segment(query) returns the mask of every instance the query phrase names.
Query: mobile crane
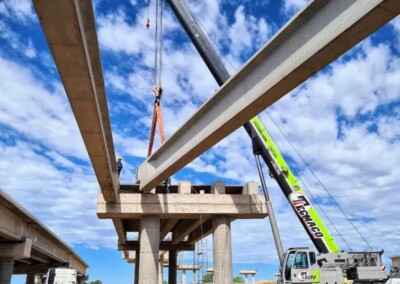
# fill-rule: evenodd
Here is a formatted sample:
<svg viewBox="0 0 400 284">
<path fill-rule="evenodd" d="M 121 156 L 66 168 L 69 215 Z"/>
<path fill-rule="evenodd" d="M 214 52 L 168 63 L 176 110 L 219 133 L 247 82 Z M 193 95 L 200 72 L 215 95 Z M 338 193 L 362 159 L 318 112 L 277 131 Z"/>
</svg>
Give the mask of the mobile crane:
<svg viewBox="0 0 400 284">
<path fill-rule="evenodd" d="M 356 283 L 376 283 L 386 281 L 387 276 L 383 267 L 381 257 L 383 251 L 355 252 L 342 252 L 300 186 L 271 137 L 257 116 L 248 122 L 243 125 L 253 142 L 253 151 L 255 155 L 262 183 L 264 182 L 258 157 L 261 156 L 267 165 L 271 174 L 279 185 L 316 248 L 319 254 L 308 248 L 303 247 L 291 248 L 284 253 L 282 247 L 273 212 L 268 195 L 264 191 L 270 215 L 271 226 L 280 262 L 280 282 L 285 284 L 294 283 L 309 283 L 340 284 L 344 282 L 344 274 L 348 280 L 352 280 Z M 196 21 L 184 0 L 167 0 L 170 6 L 182 25 L 212 74 L 220 86 L 228 80 L 230 76 L 224 65 Z"/>
</svg>

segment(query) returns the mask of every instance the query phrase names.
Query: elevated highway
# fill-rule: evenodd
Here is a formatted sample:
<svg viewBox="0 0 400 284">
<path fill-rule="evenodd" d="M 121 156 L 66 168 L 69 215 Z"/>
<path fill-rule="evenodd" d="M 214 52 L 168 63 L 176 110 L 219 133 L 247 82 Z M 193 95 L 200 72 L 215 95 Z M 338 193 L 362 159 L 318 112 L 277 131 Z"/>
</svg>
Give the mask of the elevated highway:
<svg viewBox="0 0 400 284">
<path fill-rule="evenodd" d="M 67 267 L 76 269 L 81 280 L 85 278 L 88 266 L 71 248 L 31 214 L 8 195 L 4 190 L 0 189 L 0 255 L 1 279 L 0 283 L 11 283 L 5 280 L 10 279 L 12 274 L 28 274 L 28 279 L 32 279 L 32 275 L 39 274 L 46 274 L 49 268 Z"/>
</svg>

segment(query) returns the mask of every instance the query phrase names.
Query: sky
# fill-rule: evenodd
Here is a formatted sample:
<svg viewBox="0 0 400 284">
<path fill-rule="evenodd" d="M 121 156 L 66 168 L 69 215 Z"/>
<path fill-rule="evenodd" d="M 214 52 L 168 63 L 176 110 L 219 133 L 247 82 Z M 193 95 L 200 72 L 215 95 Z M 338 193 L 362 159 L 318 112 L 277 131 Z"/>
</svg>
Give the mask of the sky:
<svg viewBox="0 0 400 284">
<path fill-rule="evenodd" d="M 260 117 L 310 194 L 327 216 L 321 215 L 341 248 L 345 250 L 385 249 L 384 262 L 389 267 L 389 257 L 400 254 L 399 164 L 400 152 L 400 18 L 396 18 L 366 39 L 263 112 Z M 90 267 L 90 280 L 100 279 L 104 284 L 133 283 L 133 265 L 127 264 L 117 250 L 117 236 L 110 220 L 98 220 L 96 214 L 96 198 L 99 187 L 53 60 L 32 4 L 29 0 L 0 0 L 0 186 L 81 255 Z M 123 157 L 124 167 L 121 177 L 121 183 L 134 183 L 135 170 L 146 157 L 151 120 L 153 97 L 154 25 L 146 29 L 147 1 L 95 0 L 96 22 L 116 154 Z M 303 0 L 262 1 L 190 0 L 188 4 L 219 53 L 232 75 L 307 2 Z M 167 139 L 217 90 L 218 86 L 167 5 L 164 14 L 163 102 L 162 106 Z M 173 182 L 189 180 L 194 184 L 211 184 L 219 180 L 234 186 L 259 180 L 249 138 L 243 129 L 239 129 L 173 176 Z M 278 261 L 269 224 L 266 220 L 239 220 L 232 223 L 233 270 L 236 277 L 240 269 L 258 269 L 257 279 L 273 279 Z M 267 178 L 267 185 L 272 196 L 273 204 L 284 248 L 313 245 L 273 179 Z M 326 188 L 369 244 L 367 244 L 328 197 Z M 212 265 L 212 241 L 208 238 L 208 264 Z M 181 258 L 187 265 L 193 262 L 192 253 L 185 253 Z M 12 284 L 24 284 L 24 277 L 14 276 Z M 154 24 L 154 0 L 149 13 Z M 156 138 L 156 149 L 161 144 Z"/>
</svg>

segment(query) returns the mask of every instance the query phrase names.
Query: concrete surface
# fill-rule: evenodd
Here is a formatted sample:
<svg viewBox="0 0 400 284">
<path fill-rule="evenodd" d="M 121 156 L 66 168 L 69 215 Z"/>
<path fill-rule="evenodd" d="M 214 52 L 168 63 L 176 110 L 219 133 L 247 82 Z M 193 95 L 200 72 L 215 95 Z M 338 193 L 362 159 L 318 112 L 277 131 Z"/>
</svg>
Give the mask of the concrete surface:
<svg viewBox="0 0 400 284">
<path fill-rule="evenodd" d="M 34 5 L 63 84 L 81 133 L 101 189 L 106 200 L 110 202 L 116 200 L 116 193 L 118 189 L 118 180 L 113 141 L 111 130 L 100 57 L 93 11 L 92 1 L 76 1 L 72 0 L 54 1 L 46 1 L 34 0 Z"/>
<path fill-rule="evenodd" d="M 247 192 L 244 187 L 258 188 L 257 183 L 252 182 L 247 185 L 239 187 L 235 185 L 234 190 L 222 183 L 218 183 L 218 187 L 224 187 L 224 192 L 230 192 L 236 194 L 198 194 L 194 193 L 188 194 L 152 194 L 130 193 L 126 190 L 119 195 L 119 201 L 114 203 L 107 203 L 100 192 L 98 196 L 97 214 L 99 218 L 110 219 L 121 226 L 115 227 L 119 237 L 118 249 L 122 250 L 136 250 L 139 246 L 138 240 L 127 240 L 126 236 L 128 232 L 139 232 L 140 224 L 142 216 L 151 215 L 156 215 L 160 216 L 160 239 L 159 241 L 161 250 L 169 250 L 173 249 L 182 250 L 193 250 L 195 242 L 212 233 L 212 216 L 222 214 L 229 216 L 230 220 L 249 218 L 266 218 L 268 215 L 263 196 L 256 194 L 241 194 Z M 166 235 L 172 233 L 172 240 L 164 240 Z M 212 192 L 213 185 L 207 188 L 203 186 L 206 192 Z M 186 186 L 195 187 L 190 185 L 190 182 L 185 182 Z M 251 193 L 257 192 L 253 190 Z"/>
<path fill-rule="evenodd" d="M 64 266 L 70 267 L 76 269 L 81 276 L 86 275 L 86 270 L 88 266 L 73 250 L 33 216 L 25 209 L 15 201 L 0 188 L 0 259 L 14 259 L 12 270 L 13 274 L 34 274 L 47 273 L 48 269 L 53 267 Z"/>
<path fill-rule="evenodd" d="M 13 272 L 14 262 L 16 260 L 12 257 L 0 257 L 0 284 L 10 284 Z"/>
<path fill-rule="evenodd" d="M 151 156 L 138 169 L 138 179 L 142 190 L 149 191 L 192 161 L 255 116 L 299 85 L 328 64 L 400 13 L 400 0 L 372 0 L 356 1 L 352 0 L 330 1 L 319 1 L 315 0 L 309 2 L 307 6 L 275 34 L 268 43 L 247 62 L 244 67 L 233 76 L 180 128 Z"/>
<path fill-rule="evenodd" d="M 100 192 L 98 196 L 97 215 L 101 218 L 112 219 L 119 235 L 118 249 L 123 251 L 123 256 L 130 264 L 138 261 L 139 265 L 135 265 L 135 283 L 154 283 L 155 279 L 160 277 L 161 258 L 164 266 L 168 260 L 169 274 L 169 283 L 176 283 L 176 270 L 194 270 L 198 269 L 191 266 L 177 266 L 176 257 L 177 252 L 187 250 L 194 250 L 197 241 L 213 233 L 216 248 L 214 262 L 218 264 L 218 275 L 225 279 L 222 283 L 230 283 L 227 279 L 232 281 L 230 227 L 230 223 L 236 219 L 257 218 L 264 218 L 268 216 L 267 208 L 263 196 L 258 194 L 258 184 L 253 182 L 240 186 L 227 186 L 222 182 L 217 182 L 213 185 L 203 186 L 192 185 L 189 181 L 185 181 L 171 187 L 175 193 L 168 194 L 156 193 L 144 193 L 139 190 L 138 185 L 121 186 L 122 191 L 119 195 L 118 202 L 108 204 Z M 138 239 L 127 239 L 127 233 L 139 233 Z M 161 186 L 154 191 L 162 192 Z M 135 259 L 140 249 L 140 258 Z M 164 237 L 171 234 L 171 238 Z M 146 254 L 146 261 L 142 260 Z M 205 194 L 200 194 L 201 190 Z"/>
<path fill-rule="evenodd" d="M 233 284 L 232 263 L 231 233 L 230 222 L 230 218 L 225 215 L 218 215 L 213 217 L 212 221 L 213 223 L 213 254 L 214 276 L 214 283 L 229 284 Z"/>
<path fill-rule="evenodd" d="M 160 221 L 160 217 L 156 215 L 147 215 L 142 217 L 141 221 L 140 242 L 140 252 L 139 275 L 139 284 L 158 284 L 159 250 L 159 243 Z"/>
</svg>

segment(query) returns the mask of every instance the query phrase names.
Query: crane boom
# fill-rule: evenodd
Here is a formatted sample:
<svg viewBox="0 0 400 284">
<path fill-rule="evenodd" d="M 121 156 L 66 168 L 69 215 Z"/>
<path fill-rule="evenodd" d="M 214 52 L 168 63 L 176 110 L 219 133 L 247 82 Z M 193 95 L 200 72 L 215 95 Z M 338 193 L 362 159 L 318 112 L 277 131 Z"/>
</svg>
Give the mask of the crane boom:
<svg viewBox="0 0 400 284">
<path fill-rule="evenodd" d="M 252 140 L 259 148 L 258 150 L 273 176 L 289 201 L 316 248 L 321 253 L 339 252 L 340 250 L 338 246 L 315 209 L 310 202 L 299 185 L 296 178 L 290 170 L 281 154 L 259 118 L 255 117 L 250 121 L 245 123 L 244 127 Z M 204 34 L 188 8 L 184 0 L 167 0 L 174 13 L 182 25 L 201 56 L 215 79 L 220 86 L 224 84 L 230 77 L 229 73 L 220 59 L 217 53 Z"/>
<path fill-rule="evenodd" d="M 251 129 L 246 126 L 245 127 L 250 136 L 256 134 L 263 143 L 259 150 L 270 171 L 293 208 L 315 246 L 320 253 L 339 252 L 340 250 L 334 239 L 320 217 L 318 213 L 304 193 L 297 179 L 286 162 L 275 143 L 261 121 L 258 117 L 254 117 L 250 122 L 253 128 Z"/>
</svg>

